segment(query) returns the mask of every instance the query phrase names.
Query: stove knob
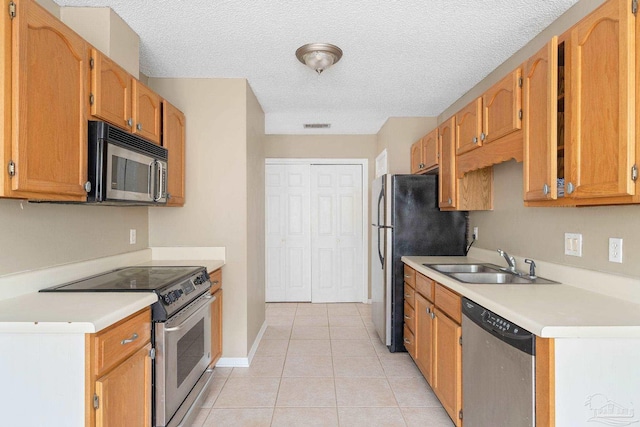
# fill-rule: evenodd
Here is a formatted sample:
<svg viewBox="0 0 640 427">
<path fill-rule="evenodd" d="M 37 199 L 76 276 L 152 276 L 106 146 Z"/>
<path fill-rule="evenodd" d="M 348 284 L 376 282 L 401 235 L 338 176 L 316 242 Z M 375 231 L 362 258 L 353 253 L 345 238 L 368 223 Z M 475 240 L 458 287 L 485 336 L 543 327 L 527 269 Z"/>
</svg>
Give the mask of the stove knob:
<svg viewBox="0 0 640 427">
<path fill-rule="evenodd" d="M 169 296 L 172 303 L 176 301 L 177 299 L 175 293 L 175 291 L 173 291 L 169 293 Z"/>
<path fill-rule="evenodd" d="M 170 294 L 166 294 L 161 296 L 162 300 L 163 301 L 165 305 L 169 305 L 173 302 L 170 297 Z"/>
<path fill-rule="evenodd" d="M 176 291 L 178 298 L 184 294 L 183 290 L 180 289 Z"/>
<path fill-rule="evenodd" d="M 175 290 L 177 291 L 173 291 L 172 294 L 174 298 L 174 301 L 179 299 L 180 297 L 180 290 Z"/>
</svg>

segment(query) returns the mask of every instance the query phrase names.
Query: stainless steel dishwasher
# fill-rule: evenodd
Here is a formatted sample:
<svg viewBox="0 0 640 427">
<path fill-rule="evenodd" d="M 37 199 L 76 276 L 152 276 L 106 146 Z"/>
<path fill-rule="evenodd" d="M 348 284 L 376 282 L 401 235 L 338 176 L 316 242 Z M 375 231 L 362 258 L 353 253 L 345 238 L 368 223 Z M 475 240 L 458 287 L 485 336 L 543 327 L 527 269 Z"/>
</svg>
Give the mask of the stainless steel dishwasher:
<svg viewBox="0 0 640 427">
<path fill-rule="evenodd" d="M 467 298 L 462 298 L 462 344 L 462 382 L 464 427 L 491 427 L 498 426 L 523 427 L 535 425 L 535 335 L 475 303 Z"/>
</svg>

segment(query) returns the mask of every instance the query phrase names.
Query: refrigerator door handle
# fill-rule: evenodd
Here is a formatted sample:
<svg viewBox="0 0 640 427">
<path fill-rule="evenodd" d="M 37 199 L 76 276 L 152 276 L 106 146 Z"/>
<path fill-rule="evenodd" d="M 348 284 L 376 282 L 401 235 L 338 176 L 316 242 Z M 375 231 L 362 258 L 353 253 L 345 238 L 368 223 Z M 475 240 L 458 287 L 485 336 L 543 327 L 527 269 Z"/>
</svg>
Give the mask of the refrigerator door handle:
<svg viewBox="0 0 640 427">
<path fill-rule="evenodd" d="M 380 245 L 381 245 L 381 230 L 385 229 L 383 227 L 379 227 L 377 228 L 378 234 L 377 240 L 378 242 L 378 253 L 381 264 L 381 266 L 383 269 L 384 271 L 384 257 L 383 257 Z"/>
<path fill-rule="evenodd" d="M 384 198 L 384 180 L 379 194 L 377 208 L 377 225 L 379 226 L 383 225 L 380 220 L 380 207 L 382 202 Z"/>
</svg>

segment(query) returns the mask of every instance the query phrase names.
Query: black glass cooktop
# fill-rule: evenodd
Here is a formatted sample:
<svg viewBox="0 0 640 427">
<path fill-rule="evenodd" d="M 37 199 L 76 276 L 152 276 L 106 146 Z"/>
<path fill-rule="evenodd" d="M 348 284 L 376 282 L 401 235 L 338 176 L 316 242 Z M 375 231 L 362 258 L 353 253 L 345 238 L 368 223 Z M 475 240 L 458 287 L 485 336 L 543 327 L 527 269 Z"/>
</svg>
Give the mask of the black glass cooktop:
<svg viewBox="0 0 640 427">
<path fill-rule="evenodd" d="M 115 270 L 94 276 L 41 290 L 40 292 L 110 292 L 135 291 L 146 292 L 158 290 L 187 278 L 203 268 L 201 267 L 192 266 L 184 267 L 162 266 L 155 266 L 151 267 L 128 267 Z"/>
</svg>

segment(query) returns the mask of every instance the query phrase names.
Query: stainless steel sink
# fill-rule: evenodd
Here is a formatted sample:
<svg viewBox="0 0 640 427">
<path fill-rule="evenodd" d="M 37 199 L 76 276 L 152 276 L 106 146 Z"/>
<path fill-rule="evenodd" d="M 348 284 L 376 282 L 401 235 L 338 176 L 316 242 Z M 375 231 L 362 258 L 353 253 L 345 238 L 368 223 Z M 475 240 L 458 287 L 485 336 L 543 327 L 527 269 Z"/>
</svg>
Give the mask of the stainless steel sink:
<svg viewBox="0 0 640 427">
<path fill-rule="evenodd" d="M 472 273 L 493 272 L 500 271 L 500 267 L 496 265 L 490 264 L 423 264 L 426 266 L 436 270 L 443 273 Z"/>
<path fill-rule="evenodd" d="M 423 264 L 426 266 L 442 273 L 460 282 L 478 284 L 553 284 L 558 282 L 539 277 L 532 279 L 525 275 L 519 275 L 492 264 Z"/>
</svg>

